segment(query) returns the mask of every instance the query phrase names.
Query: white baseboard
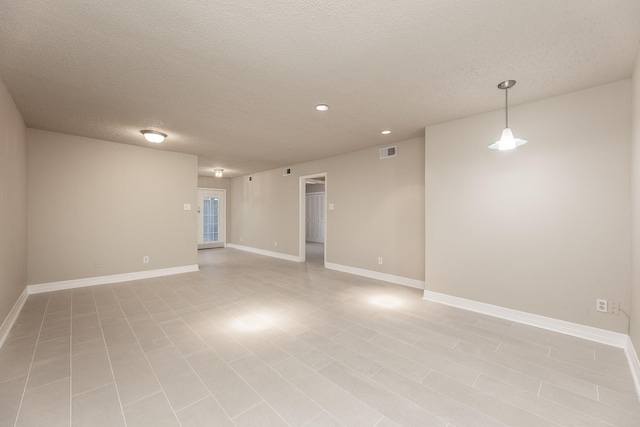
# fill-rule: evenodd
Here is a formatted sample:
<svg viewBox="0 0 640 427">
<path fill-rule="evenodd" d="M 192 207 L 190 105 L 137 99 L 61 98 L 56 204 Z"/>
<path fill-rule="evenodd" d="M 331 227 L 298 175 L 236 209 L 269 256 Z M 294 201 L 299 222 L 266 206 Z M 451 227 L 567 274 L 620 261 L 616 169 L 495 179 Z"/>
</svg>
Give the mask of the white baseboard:
<svg viewBox="0 0 640 427">
<path fill-rule="evenodd" d="M 627 342 L 624 348 L 627 359 L 632 375 L 637 395 L 640 397 L 640 361 L 634 347 L 630 337 L 627 336 Z"/>
<path fill-rule="evenodd" d="M 280 259 L 297 262 L 302 262 L 301 257 L 287 254 L 260 249 L 250 247 L 241 245 L 226 243 L 225 247 L 239 250 Z"/>
<path fill-rule="evenodd" d="M 26 285 L 23 291 L 17 300 L 6 318 L 0 327 L 0 348 L 1 348 L 9 334 L 15 322 L 29 295 Z"/>
<path fill-rule="evenodd" d="M 628 335 L 543 316 L 457 297 L 425 290 L 423 299 L 436 302 L 455 307 L 536 327 L 623 349 L 626 355 L 638 397 L 640 397 L 640 361 L 631 340 Z"/>
<path fill-rule="evenodd" d="M 397 284 L 419 289 L 424 289 L 425 282 L 420 280 L 373 271 L 344 265 L 327 262 L 325 262 L 325 267 L 329 269 L 352 274 L 365 277 Z"/>
<path fill-rule="evenodd" d="M 123 282 L 142 279 L 158 277 L 199 271 L 198 264 L 160 269 L 128 273 L 94 277 L 79 279 L 38 284 L 28 286 L 28 294 L 33 294 L 91 286 Z"/>
<path fill-rule="evenodd" d="M 616 347 L 625 349 L 629 337 L 624 334 L 543 316 L 462 298 L 425 290 L 423 298 L 432 301 L 459 308 L 532 326 Z"/>
</svg>

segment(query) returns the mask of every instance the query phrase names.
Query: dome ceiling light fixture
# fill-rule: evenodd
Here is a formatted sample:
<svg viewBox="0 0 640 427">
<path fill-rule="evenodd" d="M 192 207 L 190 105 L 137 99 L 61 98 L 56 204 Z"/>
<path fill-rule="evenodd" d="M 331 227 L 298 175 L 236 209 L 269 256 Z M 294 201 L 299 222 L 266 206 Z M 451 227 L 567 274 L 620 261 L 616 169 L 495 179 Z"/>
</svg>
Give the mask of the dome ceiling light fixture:
<svg viewBox="0 0 640 427">
<path fill-rule="evenodd" d="M 167 134 L 158 131 L 152 130 L 140 130 L 141 133 L 147 141 L 154 143 L 162 143 L 167 136 Z"/>
<path fill-rule="evenodd" d="M 327 111 L 329 108 L 330 107 L 326 104 L 319 104 L 315 106 L 315 109 L 318 111 Z"/>
<path fill-rule="evenodd" d="M 218 168 L 220 169 L 214 169 L 214 174 L 215 178 L 222 178 L 224 169 Z"/>
<path fill-rule="evenodd" d="M 527 139 L 515 138 L 512 131 L 509 127 L 508 120 L 508 89 L 512 87 L 516 84 L 516 80 L 507 80 L 498 84 L 498 88 L 505 91 L 505 127 L 502 132 L 500 140 L 493 143 L 488 146 L 490 149 L 505 150 L 513 149 L 526 143 Z"/>
</svg>

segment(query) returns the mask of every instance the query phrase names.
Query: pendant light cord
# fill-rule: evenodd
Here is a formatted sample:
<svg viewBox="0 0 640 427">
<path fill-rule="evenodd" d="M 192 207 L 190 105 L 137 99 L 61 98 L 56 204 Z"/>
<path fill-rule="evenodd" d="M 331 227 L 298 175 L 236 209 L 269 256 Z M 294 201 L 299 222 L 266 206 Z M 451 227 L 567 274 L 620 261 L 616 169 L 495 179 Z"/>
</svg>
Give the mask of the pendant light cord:
<svg viewBox="0 0 640 427">
<path fill-rule="evenodd" d="M 508 128 L 509 127 L 508 120 L 508 88 L 505 88 L 505 110 L 506 126 L 504 127 Z"/>
</svg>

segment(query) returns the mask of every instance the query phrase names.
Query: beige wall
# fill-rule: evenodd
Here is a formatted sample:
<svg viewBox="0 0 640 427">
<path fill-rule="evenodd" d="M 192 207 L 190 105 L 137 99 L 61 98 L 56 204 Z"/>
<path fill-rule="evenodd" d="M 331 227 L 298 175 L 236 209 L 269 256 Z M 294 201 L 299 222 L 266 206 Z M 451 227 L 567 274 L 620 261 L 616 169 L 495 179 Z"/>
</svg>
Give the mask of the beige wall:
<svg viewBox="0 0 640 427">
<path fill-rule="evenodd" d="M 632 156 L 631 160 L 632 176 L 631 186 L 632 206 L 632 260 L 631 319 L 630 332 L 631 338 L 637 353 L 640 354 L 640 52 L 636 61 L 632 84 Z"/>
<path fill-rule="evenodd" d="M 29 225 L 28 253 L 28 284 L 36 284 L 197 264 L 196 210 L 184 211 L 183 204 L 188 203 L 196 207 L 197 157 L 193 156 L 44 131 L 29 129 L 27 134 L 29 171 L 28 175 Z M 150 256 L 150 263 L 142 264 L 142 256 Z"/>
<path fill-rule="evenodd" d="M 528 138 L 529 143 L 514 151 L 499 152 L 486 148 L 489 143 L 499 138 L 504 122 L 504 110 L 426 127 L 426 289 L 441 293 L 625 333 L 628 324 L 624 317 L 599 313 L 594 309 L 597 297 L 621 302 L 623 310 L 629 311 L 631 266 L 630 251 L 630 176 L 631 82 L 627 80 L 510 108 L 510 123 L 515 135 Z"/>
<path fill-rule="evenodd" d="M 2 324 L 26 286 L 27 268 L 27 157 L 26 131 L 24 122 L 4 84 L 0 80 L 0 326 Z"/>
<path fill-rule="evenodd" d="M 227 178 L 219 178 L 203 176 L 198 176 L 198 187 L 204 188 L 208 188 L 223 189 L 229 190 L 231 180 Z"/>
<path fill-rule="evenodd" d="M 254 180 L 249 183 L 246 176 L 232 179 L 231 191 L 233 195 L 231 212 L 233 219 L 231 243 L 297 256 L 299 251 L 299 176 L 327 172 L 326 191 L 326 204 L 334 204 L 335 210 L 328 210 L 326 249 L 328 262 L 419 280 L 424 279 L 424 140 L 419 138 L 399 143 L 397 157 L 383 160 L 378 160 L 378 147 L 292 166 L 292 175 L 283 176 L 281 169 L 251 175 Z M 378 265 L 377 258 L 383 257 L 384 265 Z"/>
</svg>

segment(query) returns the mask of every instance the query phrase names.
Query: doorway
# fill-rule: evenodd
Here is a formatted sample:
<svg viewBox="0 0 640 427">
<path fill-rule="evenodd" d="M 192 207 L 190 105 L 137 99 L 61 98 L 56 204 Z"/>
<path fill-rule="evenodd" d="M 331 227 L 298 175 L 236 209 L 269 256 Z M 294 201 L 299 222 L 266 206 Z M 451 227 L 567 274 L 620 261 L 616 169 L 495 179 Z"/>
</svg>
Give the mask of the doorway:
<svg viewBox="0 0 640 427">
<path fill-rule="evenodd" d="M 327 193 L 327 173 L 320 173 L 300 177 L 300 216 L 299 220 L 300 228 L 300 245 L 299 249 L 300 261 L 305 262 L 312 262 L 324 266 L 326 255 L 326 243 L 327 217 L 326 213 L 327 209 L 326 205 Z"/>
<path fill-rule="evenodd" d="M 226 239 L 226 190 L 222 189 L 214 189 L 198 188 L 198 205 L 197 209 L 198 221 L 198 249 L 203 249 L 220 247 L 224 247 Z"/>
</svg>

